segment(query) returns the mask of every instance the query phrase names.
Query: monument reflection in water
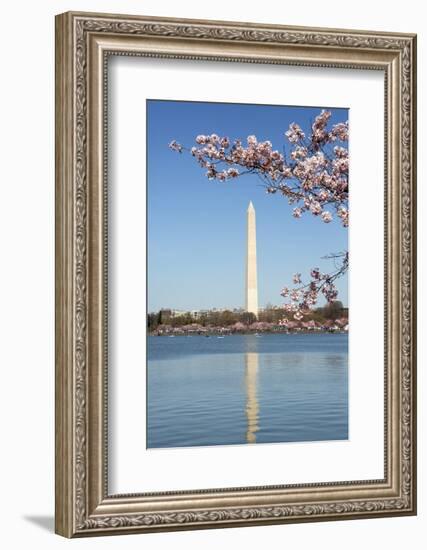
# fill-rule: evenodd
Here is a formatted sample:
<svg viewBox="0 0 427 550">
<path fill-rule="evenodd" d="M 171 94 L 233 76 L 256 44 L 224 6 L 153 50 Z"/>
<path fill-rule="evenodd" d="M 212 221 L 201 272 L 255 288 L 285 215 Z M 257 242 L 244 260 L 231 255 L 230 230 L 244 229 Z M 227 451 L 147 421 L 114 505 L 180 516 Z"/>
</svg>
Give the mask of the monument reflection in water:
<svg viewBox="0 0 427 550">
<path fill-rule="evenodd" d="M 246 399 L 246 410 L 247 424 L 246 439 L 247 443 L 256 443 L 256 433 L 259 429 L 259 403 L 257 397 L 257 382 L 259 362 L 258 352 L 249 352 L 245 354 L 245 377 Z"/>
</svg>

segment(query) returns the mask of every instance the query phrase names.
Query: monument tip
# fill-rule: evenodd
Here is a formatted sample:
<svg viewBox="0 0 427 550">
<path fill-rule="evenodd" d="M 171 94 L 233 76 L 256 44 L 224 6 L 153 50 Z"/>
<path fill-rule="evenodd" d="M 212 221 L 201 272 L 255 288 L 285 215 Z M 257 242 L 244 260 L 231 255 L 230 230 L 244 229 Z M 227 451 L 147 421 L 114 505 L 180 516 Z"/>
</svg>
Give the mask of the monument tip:
<svg viewBox="0 0 427 550">
<path fill-rule="evenodd" d="M 248 211 L 254 211 L 254 207 L 252 201 L 250 201 L 248 207 Z"/>
</svg>

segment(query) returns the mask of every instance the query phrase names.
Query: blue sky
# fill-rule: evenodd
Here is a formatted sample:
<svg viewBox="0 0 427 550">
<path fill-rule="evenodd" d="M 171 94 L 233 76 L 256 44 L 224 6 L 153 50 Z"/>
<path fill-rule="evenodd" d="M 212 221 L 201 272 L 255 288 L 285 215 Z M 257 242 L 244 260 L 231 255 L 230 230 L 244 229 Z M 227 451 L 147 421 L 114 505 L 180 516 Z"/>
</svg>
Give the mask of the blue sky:
<svg viewBox="0 0 427 550">
<path fill-rule="evenodd" d="M 322 107 L 298 107 L 147 100 L 148 242 L 148 311 L 156 311 L 162 308 L 190 310 L 244 306 L 244 289 L 246 233 L 246 212 L 249 201 L 253 202 L 256 211 L 259 306 L 263 307 L 268 303 L 279 305 L 283 303 L 280 292 L 284 285 L 290 285 L 293 273 L 300 271 L 307 280 L 310 268 L 317 267 L 325 271 L 334 270 L 331 261 L 320 259 L 327 254 L 348 249 L 348 232 L 336 219 L 328 225 L 308 213 L 298 220 L 292 217 L 292 207 L 279 195 L 268 195 L 257 176 L 247 175 L 224 182 L 206 179 L 205 172 L 188 153 L 179 154 L 170 150 L 167 145 L 174 139 L 190 148 L 198 134 L 215 134 L 245 140 L 248 135 L 255 134 L 259 140 L 270 140 L 276 149 L 290 148 L 284 135 L 291 122 L 298 122 L 303 129 L 309 131 L 311 123 Z M 332 111 L 331 124 L 347 120 L 348 110 L 327 108 Z M 347 305 L 347 276 L 338 282 L 339 299 Z"/>
</svg>

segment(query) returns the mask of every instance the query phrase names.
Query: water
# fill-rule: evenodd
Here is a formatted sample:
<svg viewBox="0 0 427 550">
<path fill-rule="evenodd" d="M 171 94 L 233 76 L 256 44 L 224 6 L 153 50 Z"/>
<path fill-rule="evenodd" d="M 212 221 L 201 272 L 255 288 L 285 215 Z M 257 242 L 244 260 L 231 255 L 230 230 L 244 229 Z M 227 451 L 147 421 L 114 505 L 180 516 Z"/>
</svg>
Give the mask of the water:
<svg viewBox="0 0 427 550">
<path fill-rule="evenodd" d="M 348 438 L 348 334 L 323 334 L 290 334 L 230 335 L 223 338 L 202 336 L 148 337 L 147 447 L 151 448 L 258 443 L 340 440 Z"/>
</svg>

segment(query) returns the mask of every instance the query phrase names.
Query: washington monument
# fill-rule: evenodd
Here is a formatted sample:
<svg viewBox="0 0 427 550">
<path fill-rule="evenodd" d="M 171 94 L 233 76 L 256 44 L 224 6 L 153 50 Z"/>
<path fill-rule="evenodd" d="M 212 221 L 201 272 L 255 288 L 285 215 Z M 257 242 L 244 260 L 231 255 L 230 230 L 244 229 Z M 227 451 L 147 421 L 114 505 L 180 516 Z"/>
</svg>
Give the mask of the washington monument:
<svg viewBox="0 0 427 550">
<path fill-rule="evenodd" d="M 247 249 L 246 272 L 246 300 L 245 307 L 246 311 L 254 313 L 257 317 L 258 313 L 258 299 L 257 276 L 256 242 L 256 221 L 255 210 L 251 201 L 250 201 L 247 212 Z"/>
</svg>

